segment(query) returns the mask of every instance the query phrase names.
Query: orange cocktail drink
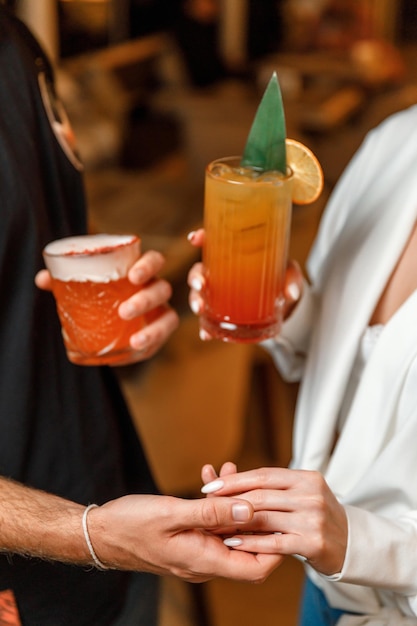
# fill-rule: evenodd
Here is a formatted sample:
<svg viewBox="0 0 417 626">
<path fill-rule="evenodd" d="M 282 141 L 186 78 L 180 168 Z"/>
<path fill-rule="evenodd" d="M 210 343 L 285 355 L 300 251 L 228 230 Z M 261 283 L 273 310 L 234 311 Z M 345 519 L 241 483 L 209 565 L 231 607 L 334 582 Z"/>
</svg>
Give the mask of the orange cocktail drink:
<svg viewBox="0 0 417 626">
<path fill-rule="evenodd" d="M 134 360 L 134 352 L 130 345 L 130 337 L 144 326 L 144 317 L 126 321 L 118 315 L 118 306 L 136 292 L 138 288 L 127 279 L 128 270 L 140 256 L 140 239 L 134 235 L 88 235 L 78 237 L 71 237 L 53 242 L 47 245 L 44 251 L 45 262 L 51 274 L 53 291 L 60 320 L 64 342 L 69 360 L 80 365 L 125 364 Z"/>
<path fill-rule="evenodd" d="M 292 207 L 292 175 L 290 171 L 285 175 L 277 171 L 261 172 L 253 168 L 242 168 L 238 157 L 230 157 L 213 161 L 206 169 L 204 218 L 205 240 L 203 251 L 203 264 L 206 284 L 204 293 L 205 305 L 200 321 L 201 327 L 214 337 L 228 341 L 257 342 L 275 335 L 279 332 L 282 320 L 283 297 L 282 292 L 288 250 Z"/>
</svg>

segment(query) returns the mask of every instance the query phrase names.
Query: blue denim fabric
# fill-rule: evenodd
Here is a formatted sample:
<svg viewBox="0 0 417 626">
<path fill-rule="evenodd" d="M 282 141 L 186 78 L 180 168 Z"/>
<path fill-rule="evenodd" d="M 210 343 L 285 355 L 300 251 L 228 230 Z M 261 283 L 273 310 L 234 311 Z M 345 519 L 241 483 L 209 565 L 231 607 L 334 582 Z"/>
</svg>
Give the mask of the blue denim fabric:
<svg viewBox="0 0 417 626">
<path fill-rule="evenodd" d="M 342 615 L 349 612 L 330 607 L 323 592 L 317 587 L 306 576 L 301 602 L 298 626 L 335 626 Z"/>
</svg>

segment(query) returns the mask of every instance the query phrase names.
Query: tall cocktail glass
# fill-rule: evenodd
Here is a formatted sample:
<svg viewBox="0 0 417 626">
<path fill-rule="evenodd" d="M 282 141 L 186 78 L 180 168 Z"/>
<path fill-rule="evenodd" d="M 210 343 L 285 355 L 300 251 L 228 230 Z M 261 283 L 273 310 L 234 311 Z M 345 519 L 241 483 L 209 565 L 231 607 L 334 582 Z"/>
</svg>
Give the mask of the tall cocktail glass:
<svg viewBox="0 0 417 626">
<path fill-rule="evenodd" d="M 127 275 L 129 269 L 140 256 L 140 239 L 135 235 L 108 235 L 101 234 L 70 237 L 50 242 L 43 251 L 45 263 L 51 274 L 53 291 L 61 324 L 63 338 L 69 360 L 77 365 L 89 365 L 126 364 L 135 360 L 135 353 L 129 342 L 131 335 L 145 326 L 145 319 L 141 317 L 127 321 L 122 319 L 118 313 L 119 304 L 137 292 L 138 288 L 128 280 Z"/>
<path fill-rule="evenodd" d="M 241 157 L 227 157 L 211 162 L 206 169 L 204 216 L 205 238 L 203 249 L 203 269 L 205 278 L 204 311 L 200 318 L 200 326 L 213 337 L 227 341 L 244 342 L 258 342 L 276 335 L 281 328 L 283 309 L 283 283 L 287 259 L 292 209 L 292 173 L 289 169 L 285 175 L 277 171 L 262 172 L 253 168 L 241 167 Z"/>
</svg>

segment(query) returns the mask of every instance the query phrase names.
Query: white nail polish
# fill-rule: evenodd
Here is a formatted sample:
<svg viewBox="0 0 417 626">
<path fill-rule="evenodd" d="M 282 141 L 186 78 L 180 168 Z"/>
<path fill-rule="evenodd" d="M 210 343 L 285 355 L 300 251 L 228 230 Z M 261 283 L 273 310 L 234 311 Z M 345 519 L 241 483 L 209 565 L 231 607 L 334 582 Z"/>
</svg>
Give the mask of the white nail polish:
<svg viewBox="0 0 417 626">
<path fill-rule="evenodd" d="M 193 313 L 197 315 L 200 313 L 201 308 L 200 303 L 198 300 L 194 299 L 190 301 L 190 307 Z"/>
<path fill-rule="evenodd" d="M 241 539 L 235 538 L 228 538 L 223 541 L 223 543 L 228 547 L 235 547 L 239 546 L 243 544 L 243 542 Z"/>
<path fill-rule="evenodd" d="M 205 494 L 209 494 L 217 491 L 223 487 L 224 485 L 224 481 L 222 480 L 215 480 L 211 482 L 206 484 L 201 488 L 201 492 Z"/>
<path fill-rule="evenodd" d="M 295 301 L 299 300 L 301 294 L 299 286 L 295 283 L 291 283 L 287 288 L 287 292 L 293 301 Z"/>
<path fill-rule="evenodd" d="M 206 341 L 210 340 L 211 337 L 210 336 L 204 329 L 200 329 L 199 332 L 199 337 L 201 341 Z"/>
<path fill-rule="evenodd" d="M 202 283 L 200 279 L 195 277 L 191 280 L 191 286 L 195 291 L 200 292 L 202 289 Z"/>
<path fill-rule="evenodd" d="M 195 235 L 195 232 L 197 231 L 192 231 L 190 232 L 189 232 L 187 236 L 187 240 L 191 242 L 193 239 Z"/>
</svg>

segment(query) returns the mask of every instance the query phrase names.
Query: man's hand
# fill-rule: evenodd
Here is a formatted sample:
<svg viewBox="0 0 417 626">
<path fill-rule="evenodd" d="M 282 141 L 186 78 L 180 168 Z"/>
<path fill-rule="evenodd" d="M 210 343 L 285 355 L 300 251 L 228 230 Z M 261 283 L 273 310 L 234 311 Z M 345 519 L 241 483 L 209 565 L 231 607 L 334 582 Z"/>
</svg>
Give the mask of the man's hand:
<svg viewBox="0 0 417 626">
<path fill-rule="evenodd" d="M 178 315 L 170 306 L 168 302 L 172 295 L 172 287 L 166 280 L 156 277 L 165 264 L 165 259 L 162 254 L 156 251 L 151 250 L 144 253 L 129 271 L 128 276 L 130 282 L 138 286 L 138 291 L 119 306 L 119 314 L 122 319 L 128 320 L 144 315 L 147 322 L 146 326 L 130 338 L 130 343 L 133 349 L 137 351 L 138 356 L 137 360 L 143 360 L 151 357 L 158 351 L 176 329 L 179 323 Z"/>
<path fill-rule="evenodd" d="M 156 277 L 164 265 L 165 259 L 161 253 L 152 250 L 144 253 L 129 271 L 128 276 L 130 282 L 138 287 L 137 292 L 127 300 L 121 303 L 119 307 L 119 314 L 122 319 L 129 320 L 139 317 L 145 316 L 147 324 L 138 332 L 131 336 L 130 341 L 131 346 L 136 352 L 136 362 L 150 358 L 159 350 L 177 328 L 179 323 L 178 315 L 170 306 L 168 302 L 172 295 L 172 287 L 166 280 Z M 52 291 L 52 280 L 48 270 L 40 270 L 35 277 L 35 283 L 41 290 Z"/>
<path fill-rule="evenodd" d="M 217 576 L 256 582 L 262 582 L 282 561 L 282 556 L 268 554 L 260 555 L 230 550 L 214 532 L 219 527 L 227 526 L 238 532 L 253 518 L 253 505 L 238 498 L 204 498 L 192 500 L 156 495 L 128 495 L 89 510 L 87 525 L 91 542 L 97 556 L 105 566 L 115 569 L 149 572 L 162 575 L 175 575 L 192 582 L 201 582 Z M 90 551 L 83 531 L 82 520 L 85 506 L 42 491 L 36 490 L 10 480 L 0 477 L 0 552 L 14 553 L 82 566 L 93 565 Z"/>
<path fill-rule="evenodd" d="M 121 569 L 147 571 L 162 575 L 174 575 L 191 582 L 202 582 L 218 576 L 242 581 L 261 582 L 281 563 L 282 557 L 278 555 L 234 551 L 225 546 L 221 538 L 215 534 L 216 529 L 223 526 L 232 527 L 237 530 L 247 524 L 253 516 L 253 506 L 238 498 L 216 498 L 188 500 L 165 496 L 131 495 L 107 503 L 90 511 L 88 521 L 91 540 L 97 556 L 104 564 Z"/>
</svg>

